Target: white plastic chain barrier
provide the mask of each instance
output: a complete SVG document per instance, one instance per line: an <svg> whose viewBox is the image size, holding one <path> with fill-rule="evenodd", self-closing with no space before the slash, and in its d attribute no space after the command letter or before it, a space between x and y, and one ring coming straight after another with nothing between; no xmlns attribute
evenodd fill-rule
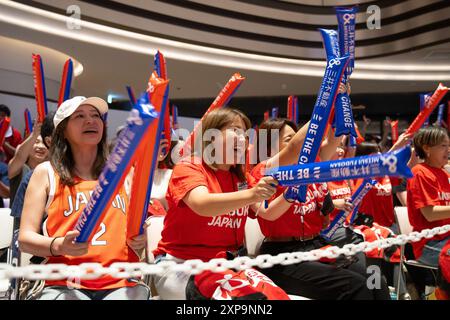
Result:
<svg viewBox="0 0 450 320"><path fill-rule="evenodd" d="M316 261L322 258L336 258L341 255L350 256L360 252L369 252L377 248L386 248L396 245L403 245L409 242L416 242L424 238L429 239L436 235L445 233L450 231L450 224L432 229L425 229L420 232L413 232L407 235L399 235L394 238L390 238L356 244L348 244L341 248L334 246L323 249L318 249L307 252L282 253L275 256L269 255L260 255L254 258L246 257L238 257L233 260L219 259L213 259L208 262L203 262L199 260L188 260L179 264L172 261L164 261L157 264L137 263L114 263L107 268L98 263L85 263L78 265L53 264L41 265L30 265L23 267L14 267L8 264L0 264L0 281L15 278L21 278L33 280L87 279L94 279L106 275L110 275L116 278L125 278L138 277L146 275L159 275L169 271L176 272L182 272L190 274L198 274L205 270L220 272L229 269L243 270L254 267L265 268L278 264L287 265L294 264L305 261Z"/></svg>

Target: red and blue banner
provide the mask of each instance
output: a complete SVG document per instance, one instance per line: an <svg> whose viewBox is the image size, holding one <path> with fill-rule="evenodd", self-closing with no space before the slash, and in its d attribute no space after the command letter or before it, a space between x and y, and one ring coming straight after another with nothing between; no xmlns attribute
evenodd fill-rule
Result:
<svg viewBox="0 0 450 320"><path fill-rule="evenodd" d="M31 116L31 114L28 108L26 108L24 112L25 128L25 136L27 136L32 132L33 128L33 124Z"/></svg>

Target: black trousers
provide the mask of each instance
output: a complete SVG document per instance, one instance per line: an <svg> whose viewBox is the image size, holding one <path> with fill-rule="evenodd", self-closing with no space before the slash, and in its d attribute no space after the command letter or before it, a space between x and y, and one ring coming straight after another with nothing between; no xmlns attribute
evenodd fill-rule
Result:
<svg viewBox="0 0 450 320"><path fill-rule="evenodd" d="M298 295L312 299L325 300L390 300L389 290L384 279L381 279L381 284L379 289L369 289L367 282L368 274L366 273L365 260L365 255L362 253L350 259L346 257L338 258L335 263L326 263L317 261L307 262L303 262L291 265L277 265L273 267L260 269L260 271L269 277L275 283L289 294ZM264 242L261 247L260 254L267 254L276 255L283 252L308 251L319 248L327 244L321 237L316 239L303 242L299 241L283 242Z"/></svg>

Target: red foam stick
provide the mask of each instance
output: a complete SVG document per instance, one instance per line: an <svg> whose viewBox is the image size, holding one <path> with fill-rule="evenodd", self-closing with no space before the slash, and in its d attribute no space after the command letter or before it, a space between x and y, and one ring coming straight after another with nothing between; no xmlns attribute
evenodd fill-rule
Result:
<svg viewBox="0 0 450 320"><path fill-rule="evenodd" d="M162 127L163 118L159 117L158 121L154 121L150 124L137 149L134 159L135 163L134 170L129 211L127 218L127 237L131 238L141 233L142 229L143 221L146 217L153 179L153 174L157 164L158 153ZM150 100L156 111L160 114L166 110L162 110L167 106L167 93L166 91L169 81L159 78L155 71L150 78L148 91Z"/></svg>
<svg viewBox="0 0 450 320"><path fill-rule="evenodd" d="M449 89L440 83L438 87L433 94L428 100L422 111L420 112L411 124L406 131L406 134L413 134L417 132L422 126L426 120L431 114L441 100L445 95Z"/></svg>
<svg viewBox="0 0 450 320"><path fill-rule="evenodd" d="M399 136L398 127L398 120L394 121L391 121L390 124L391 126L392 142L394 145L398 140Z"/></svg>
<svg viewBox="0 0 450 320"><path fill-rule="evenodd" d="M40 56L36 54L32 54L32 58L33 62L32 63L33 74L35 93L36 104L37 108L37 117L38 122L43 122L46 115L46 98L45 87L44 76L42 66L42 60Z"/></svg>
<svg viewBox="0 0 450 320"><path fill-rule="evenodd" d="M267 112L264 112L264 121L265 121L269 120L270 116L269 115L269 111L265 111Z"/></svg>
<svg viewBox="0 0 450 320"><path fill-rule="evenodd" d="M198 129L200 125L206 116L212 111L221 107L226 106L245 78L240 75L239 73L235 73L229 80L219 93L217 97L209 107L186 140L184 146L181 150L182 155L188 155L192 149L192 143L194 139L194 135L198 134Z"/></svg>
<svg viewBox="0 0 450 320"><path fill-rule="evenodd" d="M10 118L6 116L0 124L0 147L2 147L5 141L5 136L8 129L10 125Z"/></svg>

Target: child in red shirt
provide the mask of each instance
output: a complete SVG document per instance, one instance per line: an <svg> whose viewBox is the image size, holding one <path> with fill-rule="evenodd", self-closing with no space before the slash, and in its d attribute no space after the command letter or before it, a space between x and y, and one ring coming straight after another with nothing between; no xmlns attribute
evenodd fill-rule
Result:
<svg viewBox="0 0 450 320"><path fill-rule="evenodd" d="M420 231L424 229L429 229L445 225L450 223L450 183L449 185L450 174L443 168L447 164L449 153L449 141L448 132L444 129L440 127L427 127L420 130L414 138L414 145L416 152L420 158L425 160L424 163L417 164L412 170L415 176L408 181L407 190L407 203L409 219L415 231ZM437 235L430 239L423 239L417 242L412 243L415 257L421 262L434 266L438 266L438 260L439 254L444 245L450 238L450 231L444 234Z"/></svg>

